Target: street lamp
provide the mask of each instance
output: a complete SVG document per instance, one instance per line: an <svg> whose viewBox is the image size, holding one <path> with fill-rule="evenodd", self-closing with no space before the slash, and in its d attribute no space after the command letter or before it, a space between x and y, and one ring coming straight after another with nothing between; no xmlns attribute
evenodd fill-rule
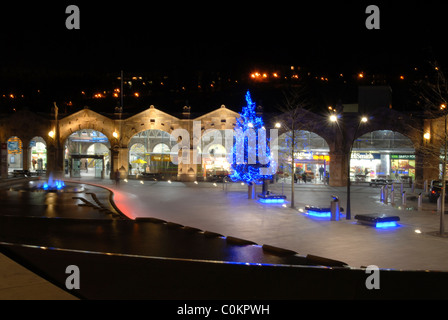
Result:
<svg viewBox="0 0 448 320"><path fill-rule="evenodd" d="M359 121L350 144L349 145L349 149L346 162L347 162L347 194L346 215L346 220L350 220L351 218L351 207L350 186L351 183L350 178L350 163L352 150L355 139L359 129L362 123L367 123L368 121L368 117L364 116L362 116ZM340 131L342 136L345 137L344 140L345 142L346 138L339 124L338 119L336 115L331 115L330 117L330 121L332 122L336 122Z"/></svg>

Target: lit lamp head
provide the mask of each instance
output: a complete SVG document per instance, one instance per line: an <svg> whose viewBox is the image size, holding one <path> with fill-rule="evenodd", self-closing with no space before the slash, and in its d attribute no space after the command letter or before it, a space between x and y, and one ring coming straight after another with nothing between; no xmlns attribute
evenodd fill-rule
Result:
<svg viewBox="0 0 448 320"><path fill-rule="evenodd" d="M425 140L430 140L431 135L429 134L431 133L427 132L426 133L425 132L423 136Z"/></svg>
<svg viewBox="0 0 448 320"><path fill-rule="evenodd" d="M338 119L336 115L331 115L330 117L330 121L333 122L337 122Z"/></svg>
<svg viewBox="0 0 448 320"><path fill-rule="evenodd" d="M113 133L113 137L116 139L118 139L118 134L115 130Z"/></svg>
<svg viewBox="0 0 448 320"><path fill-rule="evenodd" d="M51 131L48 133L49 137L54 138L55 134L54 131Z"/></svg>

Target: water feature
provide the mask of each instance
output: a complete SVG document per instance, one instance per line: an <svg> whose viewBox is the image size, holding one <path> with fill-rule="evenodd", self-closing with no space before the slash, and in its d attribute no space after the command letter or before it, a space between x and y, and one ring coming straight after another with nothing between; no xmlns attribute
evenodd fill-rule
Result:
<svg viewBox="0 0 448 320"><path fill-rule="evenodd" d="M53 179L53 175L51 172L48 179L48 181L43 183L38 186L38 188L41 188L46 191L59 191L64 189L65 188L65 184L64 181L60 180L55 180Z"/></svg>
<svg viewBox="0 0 448 320"><path fill-rule="evenodd" d="M75 184L73 185L69 185L62 180L53 178L53 173L50 173L47 181L29 181L28 183L15 186L9 188L14 191L21 191L42 192L82 192L85 190L84 185Z"/></svg>

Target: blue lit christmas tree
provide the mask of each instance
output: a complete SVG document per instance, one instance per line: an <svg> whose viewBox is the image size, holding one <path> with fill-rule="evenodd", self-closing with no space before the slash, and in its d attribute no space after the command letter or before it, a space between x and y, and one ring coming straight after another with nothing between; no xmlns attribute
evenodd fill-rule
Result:
<svg viewBox="0 0 448 320"><path fill-rule="evenodd" d="M273 174L267 168L273 167L274 161L271 155L266 136L266 131L262 117L256 116L256 105L252 100L249 90L246 95L247 106L243 107L242 111L236 123L233 150L233 158L231 162L233 171L230 177L233 181L242 181L250 185L260 182L264 179L271 179ZM266 175L266 172L271 173Z"/></svg>

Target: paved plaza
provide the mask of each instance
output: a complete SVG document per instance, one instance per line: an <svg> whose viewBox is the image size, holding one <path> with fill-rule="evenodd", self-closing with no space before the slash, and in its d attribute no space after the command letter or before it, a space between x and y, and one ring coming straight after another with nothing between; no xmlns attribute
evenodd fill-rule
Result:
<svg viewBox="0 0 448 320"><path fill-rule="evenodd" d="M411 270L448 270L448 238L437 236L440 216L436 210L436 204L430 203L427 197L423 197L422 207L419 211L417 197L422 190L403 189L407 192L406 205L402 205L400 185L396 186L396 199L394 204L380 202L380 189L363 185L352 185L351 196L352 220L346 220L343 214L339 221L311 217L302 212L306 205L329 207L332 195L337 195L343 208L346 204L346 188L312 184L295 184L296 209L292 209L288 201L285 206L281 204L263 204L255 200L248 200L247 187L236 183L223 184L203 183L160 182L131 180L121 183L118 188L105 179L103 184L117 191L116 196L117 205L130 217L156 217L164 220L253 241L261 245L266 244L293 250L301 254L312 254L343 261L354 267L374 265L384 268ZM391 229L379 229L359 224L354 218L356 214L370 214L381 213L400 216L399 226ZM289 201L291 187L288 181L268 186L273 192L287 195ZM257 186L259 192L262 186Z"/></svg>

